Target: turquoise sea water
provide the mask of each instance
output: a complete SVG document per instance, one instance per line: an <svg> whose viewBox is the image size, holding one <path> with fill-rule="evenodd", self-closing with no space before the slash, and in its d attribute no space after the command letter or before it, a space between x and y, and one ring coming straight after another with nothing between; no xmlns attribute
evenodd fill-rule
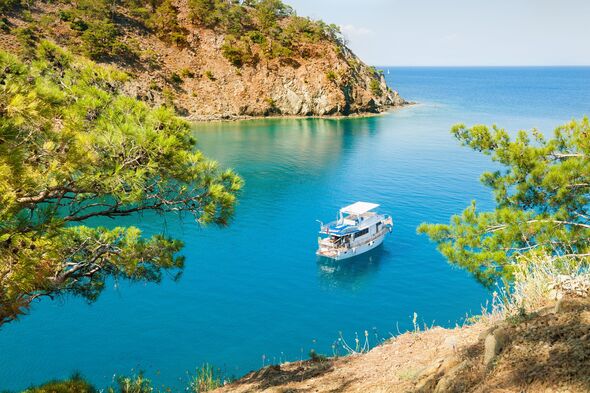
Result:
<svg viewBox="0 0 590 393"><path fill-rule="evenodd" d="M163 231L185 240L186 269L179 283L167 278L160 286L111 282L99 301L91 305L74 298L41 301L29 315L0 329L0 389L18 389L53 378L66 377L77 369L99 386L109 385L114 373L129 373L142 369L159 385L181 386L187 378L185 372L207 361L236 376L269 363L302 358L312 349L329 354L340 332L350 341L367 329L373 342L411 328L414 311L422 323L455 326L469 313L477 313L491 294L464 272L447 264L426 237L416 235L415 227L423 221L445 222L476 198L482 207L492 207L490 194L477 182L481 172L490 166L488 159L461 147L450 136L449 129L454 122L495 124L513 130L536 127L548 132L564 121L590 114L590 68L389 68L388 81L406 98L421 104L378 117L340 120L264 120L194 125L200 148L226 166L234 167L247 181L234 221L228 229L200 228L187 220L146 215L101 224L135 224L148 233ZM335 264L315 258L318 222L333 219L338 208L358 200L381 203L380 211L393 215L396 227L381 247L371 253Z"/></svg>

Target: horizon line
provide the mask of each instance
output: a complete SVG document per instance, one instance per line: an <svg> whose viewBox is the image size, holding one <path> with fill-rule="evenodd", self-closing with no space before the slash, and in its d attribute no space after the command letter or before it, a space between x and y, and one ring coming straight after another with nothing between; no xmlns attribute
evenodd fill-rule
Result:
<svg viewBox="0 0 590 393"><path fill-rule="evenodd" d="M378 65L373 65L376 67L405 67L428 68L495 68L508 68L506 67L519 68L531 67L542 68L553 68L557 67L572 68L586 68L590 67L590 64L562 64L542 65L536 64L496 65L474 64L476 65L431 65L409 64L402 64L390 65L380 64Z"/></svg>

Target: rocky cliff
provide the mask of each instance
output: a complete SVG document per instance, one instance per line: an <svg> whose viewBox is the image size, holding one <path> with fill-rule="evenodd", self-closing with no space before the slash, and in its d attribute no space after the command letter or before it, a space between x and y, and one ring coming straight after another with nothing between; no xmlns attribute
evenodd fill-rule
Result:
<svg viewBox="0 0 590 393"><path fill-rule="evenodd" d="M41 39L50 39L98 62L114 64L131 75L125 89L127 93L156 105L163 104L175 106L179 113L193 119L208 119L279 115L322 116L379 113L390 107L407 104L396 92L388 87L382 74L365 64L347 47L336 26L300 17L288 6L277 0L243 1L201 0L155 0L146 5L130 1L114 2L81 0L76 2L38 2L5 4L0 25L0 48L25 53Z"/></svg>

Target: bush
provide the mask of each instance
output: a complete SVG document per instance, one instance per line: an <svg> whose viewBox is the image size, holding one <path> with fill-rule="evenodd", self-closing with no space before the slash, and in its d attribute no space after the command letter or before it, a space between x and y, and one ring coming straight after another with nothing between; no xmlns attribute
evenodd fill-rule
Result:
<svg viewBox="0 0 590 393"><path fill-rule="evenodd" d="M309 358L310 356L311 361L315 362L319 362L327 360L325 355L318 354L314 349L311 349L309 353Z"/></svg>
<svg viewBox="0 0 590 393"><path fill-rule="evenodd" d="M189 6L191 19L195 22L199 23L207 27L214 27L219 24L220 20L220 15L218 11L218 5L217 1L213 0L189 0Z"/></svg>
<svg viewBox="0 0 590 393"><path fill-rule="evenodd" d="M144 20L148 20L152 14L151 10L145 7L138 6L140 7L134 7L129 10L130 14L135 17Z"/></svg>
<svg viewBox="0 0 590 393"><path fill-rule="evenodd" d="M214 81L217 79L215 78L213 73L211 72L213 71L207 70L204 73L204 74L209 80Z"/></svg>
<svg viewBox="0 0 590 393"><path fill-rule="evenodd" d="M76 31L83 32L87 30L89 26L88 25L84 20L77 18L72 20L71 19L70 25L69 23L71 29Z"/></svg>
<svg viewBox="0 0 590 393"><path fill-rule="evenodd" d="M110 22L100 21L96 21L91 24L88 27L81 36L83 50L87 56L93 59L97 59L103 57L113 55L113 46L117 40L118 32L116 26Z"/></svg>
<svg viewBox="0 0 590 393"><path fill-rule="evenodd" d="M194 73L189 69L188 68L184 68L180 70L180 76L183 78L192 78L194 77Z"/></svg>
<svg viewBox="0 0 590 393"><path fill-rule="evenodd" d="M376 79L371 79L369 86L370 89L373 95L378 96L382 96L383 92L380 84Z"/></svg>
<svg viewBox="0 0 590 393"><path fill-rule="evenodd" d="M178 74L175 72L173 72L170 77L170 82L177 85L182 83L183 81L182 77Z"/></svg>
<svg viewBox="0 0 590 393"><path fill-rule="evenodd" d="M0 12L7 11L21 5L21 4L20 0L0 0Z"/></svg>
<svg viewBox="0 0 590 393"><path fill-rule="evenodd" d="M226 38L225 43L221 46L222 54L233 66L240 68L245 64L253 63L254 59L254 56L250 47L250 45L242 40L237 41L231 36Z"/></svg>
<svg viewBox="0 0 590 393"><path fill-rule="evenodd" d="M29 388L21 393L97 393L97 390L88 382L83 379L79 374L75 374L70 379L61 381L52 381L36 387Z"/></svg>
<svg viewBox="0 0 590 393"><path fill-rule="evenodd" d="M255 30L247 33L248 38L254 43L257 44L263 44L266 40L265 36L259 31Z"/></svg>
<svg viewBox="0 0 590 393"><path fill-rule="evenodd" d="M257 19L263 31L268 31L277 25L278 20L293 15L294 13L293 9L289 6L285 4L280 0L261 0L255 5Z"/></svg>
<svg viewBox="0 0 590 393"><path fill-rule="evenodd" d="M116 378L117 390L111 386L107 391L107 393L153 393L153 388L150 380L145 378L141 372L139 375L130 377L123 376L119 376Z"/></svg>
<svg viewBox="0 0 590 393"><path fill-rule="evenodd" d="M197 369L195 374L190 376L187 391L191 393L201 393L216 389L222 385L222 381L219 373L214 370L212 366L208 364L204 364L202 367Z"/></svg>
<svg viewBox="0 0 590 393"><path fill-rule="evenodd" d="M178 22L178 8L173 5L170 0L164 0L157 8L148 21L148 26L155 31L158 37L174 44L178 46L182 46L186 44L186 37L187 33L186 30L181 27Z"/></svg>
<svg viewBox="0 0 590 393"><path fill-rule="evenodd" d="M337 77L336 73L334 71L330 70L331 71L326 72L326 77L329 81L334 82L336 81Z"/></svg>
<svg viewBox="0 0 590 393"><path fill-rule="evenodd" d="M8 33L11 29L9 20L5 17L1 17L0 20L0 30L1 30Z"/></svg>
<svg viewBox="0 0 590 393"><path fill-rule="evenodd" d="M15 34L18 41L22 47L22 52L24 56L29 57L33 55L37 46L39 39L37 32L35 28L31 26L22 27L15 29Z"/></svg>

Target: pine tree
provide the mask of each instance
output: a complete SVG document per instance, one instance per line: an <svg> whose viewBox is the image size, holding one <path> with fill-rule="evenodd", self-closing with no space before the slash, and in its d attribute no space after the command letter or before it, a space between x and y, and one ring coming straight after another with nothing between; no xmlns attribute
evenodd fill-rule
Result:
<svg viewBox="0 0 590 393"><path fill-rule="evenodd" d="M460 215L453 216L449 224L422 224L417 232L425 233L437 244L440 252L452 262L466 269L488 286L500 278L510 279L519 254L548 253L563 261L586 261L590 254L590 125L588 117L579 121L572 121L555 129L553 138L547 139L536 129L530 132L520 131L513 140L504 129L479 125L468 128L461 124L454 126L451 133L464 145L490 156L492 160L502 165L503 169L484 173L481 178L482 183L494 191L496 210L489 212L478 212L475 201Z"/></svg>

